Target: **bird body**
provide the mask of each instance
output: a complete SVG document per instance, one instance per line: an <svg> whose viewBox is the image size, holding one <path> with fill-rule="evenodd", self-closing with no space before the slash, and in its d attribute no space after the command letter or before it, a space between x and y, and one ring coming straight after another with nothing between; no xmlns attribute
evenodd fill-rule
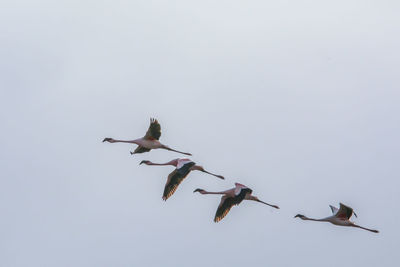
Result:
<svg viewBox="0 0 400 267"><path fill-rule="evenodd" d="M177 159L177 161L176 168L178 169L182 168L185 164L192 162L194 162L189 159Z"/></svg>
<svg viewBox="0 0 400 267"><path fill-rule="evenodd" d="M158 141L161 135L161 127L156 119L150 119L150 125L144 137L132 140L119 140L111 138L104 138L103 142L116 143L118 142L123 143L129 143L139 145L131 154L131 155L139 153L149 152L152 149L164 149L191 156L191 153L182 152L171 148Z"/></svg>
<svg viewBox="0 0 400 267"><path fill-rule="evenodd" d="M337 217L334 215L332 215L318 220L318 221L322 221L329 222L335 225L342 226L350 226L351 224L351 222L349 220L341 219Z"/></svg>
<svg viewBox="0 0 400 267"><path fill-rule="evenodd" d="M173 195L182 181L186 178L191 171L196 170L201 171L214 176L221 179L225 179L223 176L214 174L209 172L205 170L202 166L196 165L196 163L191 160L186 158L184 159L180 159L178 158L165 163L154 163L150 161L146 160L142 161L140 164L152 165L159 166L164 166L168 165L175 166L175 170L168 175L167 181L164 190L162 199L166 201L169 197Z"/></svg>
<svg viewBox="0 0 400 267"><path fill-rule="evenodd" d="M340 204L340 208L338 209L330 205L333 215L325 218L319 219L317 219L309 218L301 214L297 214L294 218L299 218L303 220L317 221L324 222L328 222L335 225L342 226L355 227L363 229L371 232L378 233L379 231L377 230L366 228L358 225L351 221L350 222L350 218L353 214L357 217L358 216L354 213L353 209L341 203Z"/></svg>
<svg viewBox="0 0 400 267"><path fill-rule="evenodd" d="M143 137L138 139L132 140L132 143L134 143L138 145L139 146L144 147L150 149L158 149L163 147L163 146L158 140L154 139L147 139Z"/></svg>
<svg viewBox="0 0 400 267"><path fill-rule="evenodd" d="M218 222L224 218L228 214L230 210L233 206L238 205L244 200L250 200L259 202L270 206L279 209L279 206L269 204L260 200L255 196L252 195L252 189L251 189L244 185L239 183L235 183L235 187L231 189L225 191L217 192L209 192L205 190L199 189L194 190L194 192L198 192L202 194L222 194L221 201L218 207L214 218L214 222Z"/></svg>

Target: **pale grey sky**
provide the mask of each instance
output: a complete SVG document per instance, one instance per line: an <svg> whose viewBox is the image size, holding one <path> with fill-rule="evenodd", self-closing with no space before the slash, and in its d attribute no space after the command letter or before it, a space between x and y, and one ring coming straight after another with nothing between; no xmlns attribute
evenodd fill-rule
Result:
<svg viewBox="0 0 400 267"><path fill-rule="evenodd" d="M398 205L400 201L399 163L400 5L397 1L83 1L13 1L2 1L0 11L0 157L0 266L333 266L399 266L398 251L400 240ZM192 173L166 203L160 199L170 167L137 166L141 160L168 161L181 155L166 151L156 151L131 157L129 145L100 143L104 137L135 138L143 136L153 115L162 125L161 141L175 148L193 153L193 160L226 177L226 182L198 173ZM218 191L231 188L234 182L241 182L254 190L254 194L281 207L279 211L256 203L244 202L218 224L212 222L219 200L219 196L204 196L191 193L197 187ZM293 219L294 214L301 213L314 217L324 217L330 214L329 204L338 205L338 201L352 206L359 216L355 221L361 225L379 229L381 234Z"/></svg>

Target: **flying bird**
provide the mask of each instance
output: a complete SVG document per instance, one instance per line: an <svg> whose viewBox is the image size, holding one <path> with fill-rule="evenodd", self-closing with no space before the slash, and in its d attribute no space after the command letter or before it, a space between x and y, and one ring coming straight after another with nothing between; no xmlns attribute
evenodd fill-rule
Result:
<svg viewBox="0 0 400 267"><path fill-rule="evenodd" d="M378 233L380 232L377 230L370 229L357 225L351 221L350 222L350 217L354 214L356 218L358 216L354 213L353 209L341 203L340 202L340 207L339 209L330 205L333 215L325 218L319 219L315 219L309 218L301 214L297 214L294 218L298 217L299 218L303 220L307 220L323 222L329 222L335 225L342 226L347 226L360 228L371 232Z"/></svg>
<svg viewBox="0 0 400 267"><path fill-rule="evenodd" d="M179 151L171 148L163 144L158 141L161 135L161 127L157 120L151 117L150 121L150 125L144 137L138 139L132 140L118 140L111 138L104 138L103 142L116 143L118 142L125 143L137 144L139 146L130 154L132 155L137 153L141 153L148 152L152 149L164 149L191 156L192 154L184 152Z"/></svg>
<svg viewBox="0 0 400 267"><path fill-rule="evenodd" d="M252 189L249 188L239 183L235 183L235 188L230 189L225 191L217 192L209 192L202 189L197 189L193 192L198 192L202 194L222 194L221 201L219 205L215 215L214 222L218 222L223 219L234 205L238 205L244 200L251 200L259 202L265 204L274 208L279 209L279 207L275 205L269 204L260 200L255 196L252 195Z"/></svg>
<svg viewBox="0 0 400 267"><path fill-rule="evenodd" d="M154 163L150 161L146 160L141 161L139 165L144 164L152 166L165 166L169 165L177 167L176 169L168 175L167 181L165 186L163 195L162 199L165 201L171 196L172 196L177 189L180 184L187 176L190 172L195 170L203 172L214 176L221 179L225 179L223 176L214 174L207 171L202 167L189 159L180 159L178 158L165 163Z"/></svg>

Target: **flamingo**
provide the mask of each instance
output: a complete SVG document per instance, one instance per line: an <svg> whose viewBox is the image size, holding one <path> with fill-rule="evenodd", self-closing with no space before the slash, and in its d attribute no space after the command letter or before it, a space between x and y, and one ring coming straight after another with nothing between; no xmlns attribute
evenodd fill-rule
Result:
<svg viewBox="0 0 400 267"><path fill-rule="evenodd" d="M319 219L315 219L309 218L301 214L297 214L294 218L298 217L299 218L303 220L307 220L325 222L329 222L335 225L342 226L357 227L371 232L378 233L380 232L377 230L370 229L357 225L351 221L350 222L350 217L354 214L356 218L357 216L355 212L354 212L352 208L340 203L340 207L339 209L333 206L329 205L332 211L333 215L325 218Z"/></svg>
<svg viewBox="0 0 400 267"><path fill-rule="evenodd" d="M126 143L136 144L139 146L130 154L132 155L137 153L141 153L148 152L152 149L164 149L187 155L192 156L192 154L184 152L179 151L171 148L163 144L158 141L161 135L161 127L157 120L151 117L150 121L150 125L144 137L138 139L132 140L118 140L111 138L104 138L103 142L115 143L119 142Z"/></svg>
<svg viewBox="0 0 400 267"><path fill-rule="evenodd" d="M165 186L163 195L162 199L165 201L171 196L172 196L177 189L179 185L187 176L190 172L195 170L203 172L214 176L221 179L225 179L223 176L214 174L205 170L202 166L198 165L194 162L189 159L180 159L178 158L165 163L154 163L150 161L146 160L141 161L138 165L144 164L152 166L164 166L171 165L176 167L176 169L168 175L167 181Z"/></svg>
<svg viewBox="0 0 400 267"><path fill-rule="evenodd" d="M221 201L216 212L214 220L216 223L220 221L227 215L230 210L234 205L238 205L244 200L251 200L259 202L277 209L279 209L279 207L275 205L269 204L260 200L255 196L252 195L252 190L246 186L239 183L235 183L235 188L230 189L225 191L217 192L209 192L205 190L197 188L194 192L198 192L202 194L222 194Z"/></svg>

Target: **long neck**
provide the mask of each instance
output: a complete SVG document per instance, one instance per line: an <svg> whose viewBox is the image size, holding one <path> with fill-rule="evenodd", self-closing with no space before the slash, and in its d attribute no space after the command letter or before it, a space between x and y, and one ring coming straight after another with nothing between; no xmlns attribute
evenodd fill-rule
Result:
<svg viewBox="0 0 400 267"><path fill-rule="evenodd" d="M138 139L132 140L120 140L114 139L114 142L127 143L138 144Z"/></svg>
<svg viewBox="0 0 400 267"><path fill-rule="evenodd" d="M304 220L316 221L323 222L328 222L330 221L326 218L318 219L311 218L304 216L303 219Z"/></svg>
<svg viewBox="0 0 400 267"><path fill-rule="evenodd" d="M379 232L378 230L366 228L355 224L352 226L359 228L372 232L376 233L380 233Z"/></svg>
<svg viewBox="0 0 400 267"><path fill-rule="evenodd" d="M177 164L176 160L174 160L164 163L154 163L150 161L147 163L145 164L147 165L160 166L164 166L168 165L177 166Z"/></svg>
<svg viewBox="0 0 400 267"><path fill-rule="evenodd" d="M204 190L203 194L226 194L226 191L215 192L211 192L207 191Z"/></svg>

